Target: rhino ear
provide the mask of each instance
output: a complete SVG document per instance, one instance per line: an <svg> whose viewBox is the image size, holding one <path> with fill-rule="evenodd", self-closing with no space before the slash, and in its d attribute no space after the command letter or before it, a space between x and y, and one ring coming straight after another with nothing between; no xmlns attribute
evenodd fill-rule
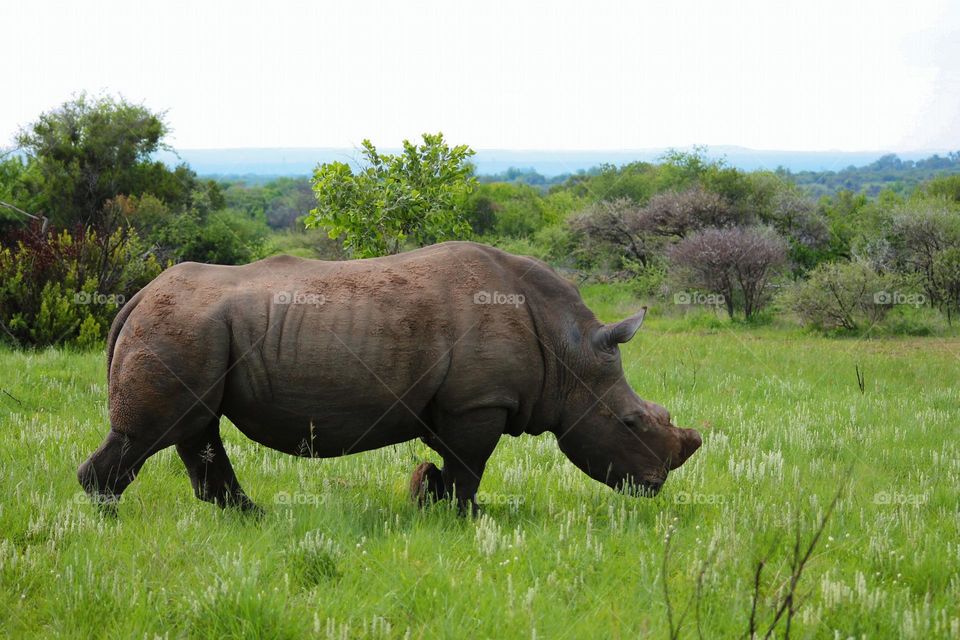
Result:
<svg viewBox="0 0 960 640"><path fill-rule="evenodd" d="M597 331L595 338L595 344L602 349L612 349L615 345L625 343L632 339L642 324L648 307L643 307L639 312L628 318L617 323L604 325Z"/></svg>

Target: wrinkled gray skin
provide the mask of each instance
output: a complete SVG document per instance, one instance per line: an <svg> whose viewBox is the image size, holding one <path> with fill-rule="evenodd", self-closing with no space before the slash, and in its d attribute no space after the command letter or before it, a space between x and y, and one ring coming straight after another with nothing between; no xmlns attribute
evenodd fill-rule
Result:
<svg viewBox="0 0 960 640"><path fill-rule="evenodd" d="M82 485L100 504L113 505L149 456L173 444L187 468L197 497L224 506L256 508L241 489L221 442L218 420L224 414L249 438L280 451L300 456L336 457L420 438L443 457L443 470L423 464L414 479L413 493L456 498L464 508L473 503L485 464L502 435L554 433L565 456L591 477L618 489L639 488L651 495L702 443L697 431L673 427L666 409L638 397L625 381L618 345L629 340L642 323L643 312L618 324L602 325L584 304L574 287L541 262L468 242L450 242L391 257L341 262L314 261L282 256L243 266L221 266L186 263L168 269L130 300L115 319L108 341L109 412L111 428L104 441L77 472ZM484 305L484 292L497 299Z"/></svg>

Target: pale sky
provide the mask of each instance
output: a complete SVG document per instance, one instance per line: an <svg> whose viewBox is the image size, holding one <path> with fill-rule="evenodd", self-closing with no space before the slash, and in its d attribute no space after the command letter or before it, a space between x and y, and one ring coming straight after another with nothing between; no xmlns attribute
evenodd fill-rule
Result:
<svg viewBox="0 0 960 640"><path fill-rule="evenodd" d="M82 90L113 93L165 112L174 132L169 142L179 148L282 147L355 147L366 136L385 148L426 131L443 131L449 140L476 148L527 149L636 149L703 144L791 150L885 150L960 149L960 9L946 0L879 2L816 1L668 2L352 2L50 2L31 0L0 4L4 45L0 60L0 146L8 146L16 129Z"/></svg>

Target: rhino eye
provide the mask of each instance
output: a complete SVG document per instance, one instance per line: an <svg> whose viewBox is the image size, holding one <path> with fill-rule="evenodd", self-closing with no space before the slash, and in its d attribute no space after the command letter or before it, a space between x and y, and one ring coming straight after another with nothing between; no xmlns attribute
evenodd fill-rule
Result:
<svg viewBox="0 0 960 640"><path fill-rule="evenodd" d="M630 429L637 432L645 431L645 426L640 417L634 414L629 415L621 418L621 422Z"/></svg>

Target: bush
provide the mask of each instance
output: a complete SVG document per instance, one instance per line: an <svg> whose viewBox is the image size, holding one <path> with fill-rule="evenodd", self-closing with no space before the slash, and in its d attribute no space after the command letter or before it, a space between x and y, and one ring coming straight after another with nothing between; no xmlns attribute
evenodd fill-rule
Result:
<svg viewBox="0 0 960 640"><path fill-rule="evenodd" d="M132 229L120 229L107 236L91 230L76 229L73 234L65 230L50 230L41 235L39 224L8 236L0 249L0 314L4 327L2 340L24 345L70 344L90 348L104 338L114 316L124 302L160 273L161 266Z"/></svg>
<svg viewBox="0 0 960 640"><path fill-rule="evenodd" d="M665 264L659 261L651 263L645 266L625 260L625 265L631 274L630 285L636 297L649 297L660 296L666 291L667 269Z"/></svg>
<svg viewBox="0 0 960 640"><path fill-rule="evenodd" d="M891 309L879 328L881 333L889 335L928 336L943 332L945 328L942 315L930 307L918 307L907 305L899 305L891 308Z"/></svg>
<svg viewBox="0 0 960 640"><path fill-rule="evenodd" d="M177 261L191 261L228 265L243 264L259 259L263 255L265 241L268 230L262 221L253 219L240 212L229 210L217 211L202 217L196 210L191 210L170 219L151 235L151 240L167 250L169 256Z"/></svg>
<svg viewBox="0 0 960 640"><path fill-rule="evenodd" d="M784 291L781 301L786 308L793 311L808 325L820 330L845 330L852 331L880 322L890 309L890 305L879 303L886 302L885 297L897 289L900 283L892 276L878 274L866 262L825 262L812 270L807 280L798 283Z"/></svg>

